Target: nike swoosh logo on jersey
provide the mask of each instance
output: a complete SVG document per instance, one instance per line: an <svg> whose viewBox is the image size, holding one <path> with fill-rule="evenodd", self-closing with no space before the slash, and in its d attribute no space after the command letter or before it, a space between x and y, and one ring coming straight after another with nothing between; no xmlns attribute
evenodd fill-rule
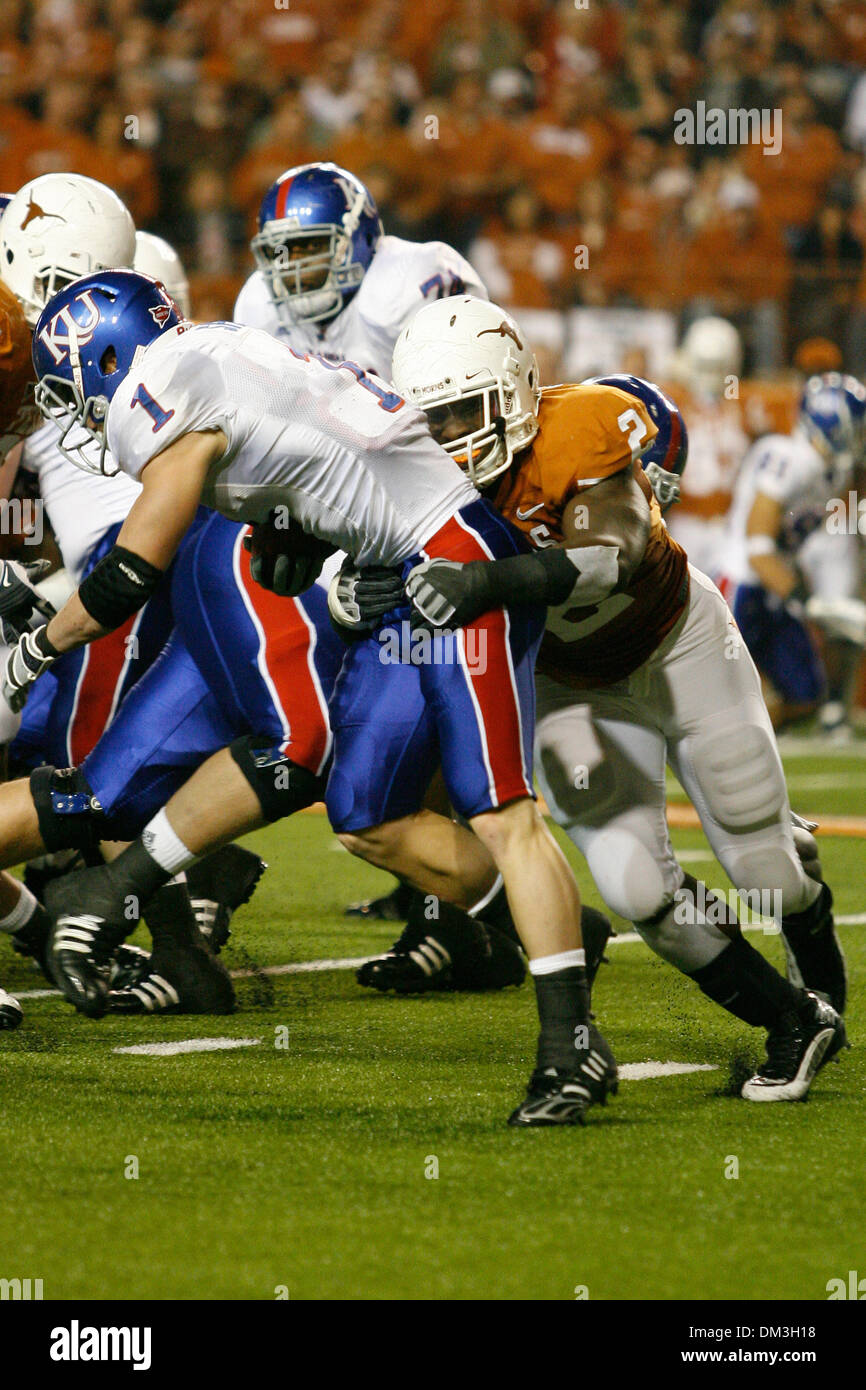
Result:
<svg viewBox="0 0 866 1390"><path fill-rule="evenodd" d="M527 519L543 508L545 504L541 503L524 512L519 508L516 509L516 519L523 520Z"/></svg>

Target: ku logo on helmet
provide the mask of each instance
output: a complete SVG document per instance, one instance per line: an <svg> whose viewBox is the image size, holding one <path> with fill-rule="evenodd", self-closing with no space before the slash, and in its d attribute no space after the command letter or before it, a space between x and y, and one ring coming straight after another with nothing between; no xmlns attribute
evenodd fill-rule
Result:
<svg viewBox="0 0 866 1390"><path fill-rule="evenodd" d="M74 344L77 349L89 343L100 320L100 311L94 303L91 290L86 290L79 294L71 304L65 306L55 315L39 335L40 340L50 352L56 364L61 364L71 352L74 330ZM84 322L72 313L73 305L83 304L89 317Z"/></svg>
<svg viewBox="0 0 866 1390"><path fill-rule="evenodd" d="M156 323L162 329L172 312L171 306L164 304L149 307L149 312Z"/></svg>

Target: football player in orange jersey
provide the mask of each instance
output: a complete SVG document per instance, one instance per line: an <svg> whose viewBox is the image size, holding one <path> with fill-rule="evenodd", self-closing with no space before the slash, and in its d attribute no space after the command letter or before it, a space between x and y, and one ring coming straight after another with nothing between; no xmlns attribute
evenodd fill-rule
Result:
<svg viewBox="0 0 866 1390"><path fill-rule="evenodd" d="M40 418L36 410L32 388L35 379L30 350L30 330L16 297L0 281L0 461L31 432ZM0 1030L18 1027L23 1016L19 1003L0 987ZM4 707L0 712L0 742L5 743L15 733L19 720ZM16 641L18 633L7 629L0 616L0 661L6 661L8 652L7 640ZM0 918L15 906L14 897L7 905L5 876L0 876ZM5 608L5 591L0 600L0 613ZM9 884L9 893L17 896L17 890Z"/></svg>
<svg viewBox="0 0 866 1390"><path fill-rule="evenodd" d="M758 677L721 594L689 561L667 532L653 488L638 461L658 435L657 419L677 409L647 383L623 378L627 391L597 382L538 389L536 364L516 322L496 305L466 297L424 307L401 335L393 359L394 385L427 413L432 433L534 545L534 552L487 564L459 564L430 560L416 567L405 583L418 619L433 628L463 626L494 605L546 602L550 610L539 662L536 748L540 782L552 814L584 855L606 904L631 921L653 950L695 980L703 992L740 1019L768 1030L766 1062L742 1089L747 1100L792 1100L804 1097L818 1068L845 1044L844 1024L831 1004L800 987L802 981L844 1007L845 969L834 934L830 888L805 872L794 838L784 776ZM678 866L664 816L666 760L690 795L716 856L740 891L777 893L773 901L799 983L784 980L743 937L735 912ZM655 480L663 499L672 500L670 473Z"/></svg>

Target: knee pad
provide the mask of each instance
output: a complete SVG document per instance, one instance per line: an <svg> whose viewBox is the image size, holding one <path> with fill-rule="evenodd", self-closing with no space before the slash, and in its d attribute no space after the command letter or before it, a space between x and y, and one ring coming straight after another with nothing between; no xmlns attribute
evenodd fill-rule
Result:
<svg viewBox="0 0 866 1390"><path fill-rule="evenodd" d="M703 796L712 815L725 830L732 834L749 834L778 822L786 807L787 795L783 773L771 732L758 723L716 729L692 739L689 755Z"/></svg>
<svg viewBox="0 0 866 1390"><path fill-rule="evenodd" d="M588 867L601 896L612 911L632 922L651 918L668 906L678 885L659 860L639 838L625 830L612 828L591 835L583 845Z"/></svg>
<svg viewBox="0 0 866 1390"><path fill-rule="evenodd" d="M30 778L30 788L37 814L40 833L47 850L53 852L65 849L78 849L85 850L95 848L104 834L106 818L101 806L93 794L81 771L76 767L60 769L47 765L34 770Z"/></svg>
<svg viewBox="0 0 866 1390"><path fill-rule="evenodd" d="M255 735L244 735L228 746L232 757L257 796L265 819L273 823L323 798L326 779L291 761L278 747L268 743L266 739Z"/></svg>

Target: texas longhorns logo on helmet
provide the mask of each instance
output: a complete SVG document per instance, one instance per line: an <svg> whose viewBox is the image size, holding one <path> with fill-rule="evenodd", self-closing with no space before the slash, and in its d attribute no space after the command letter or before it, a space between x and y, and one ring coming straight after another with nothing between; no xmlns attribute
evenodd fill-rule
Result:
<svg viewBox="0 0 866 1390"><path fill-rule="evenodd" d="M476 336L479 338L485 334L497 334L503 338L507 336L513 340L518 349L522 351L523 346L513 325L512 325L503 320L497 329L487 328L479 331Z"/></svg>
<svg viewBox="0 0 866 1390"><path fill-rule="evenodd" d="M21 230L26 230L30 223L40 218L53 218L57 220L65 221L66 219L60 214L51 213L44 210L35 200L31 194L26 211L24 219L21 224Z"/></svg>

